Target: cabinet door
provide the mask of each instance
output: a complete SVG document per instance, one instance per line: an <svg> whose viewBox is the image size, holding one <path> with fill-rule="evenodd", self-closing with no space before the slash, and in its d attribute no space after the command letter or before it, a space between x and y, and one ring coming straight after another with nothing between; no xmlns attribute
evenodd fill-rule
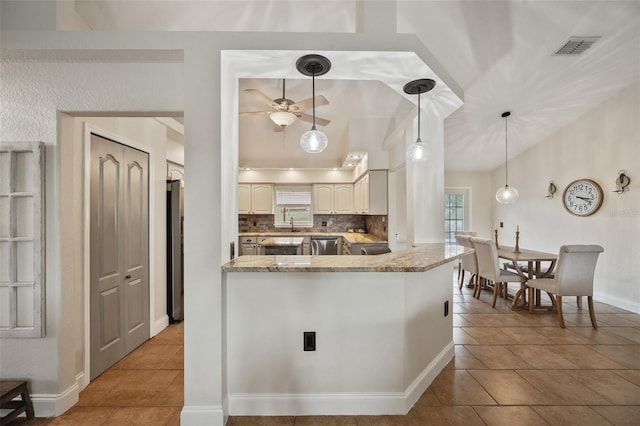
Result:
<svg viewBox="0 0 640 426"><path fill-rule="evenodd" d="M369 211L369 197L370 191L369 178L369 174L368 174L362 178L362 212L364 213L368 213Z"/></svg>
<svg viewBox="0 0 640 426"><path fill-rule="evenodd" d="M314 207L314 214L331 214L334 212L333 205L333 185L329 184L317 184L313 185Z"/></svg>
<svg viewBox="0 0 640 426"><path fill-rule="evenodd" d="M257 253L257 245L254 243L249 243L245 244L242 244L241 249L241 255L256 255Z"/></svg>
<svg viewBox="0 0 640 426"><path fill-rule="evenodd" d="M342 214L351 214L354 212L353 205L353 184L336 184L334 187L334 209L335 213Z"/></svg>
<svg viewBox="0 0 640 426"><path fill-rule="evenodd" d="M251 210L251 184L238 184L237 196L238 208L238 214L250 214Z"/></svg>
<svg viewBox="0 0 640 426"><path fill-rule="evenodd" d="M272 185L268 184L253 184L251 192L251 208L252 214L273 214L273 194Z"/></svg>
<svg viewBox="0 0 640 426"><path fill-rule="evenodd" d="M368 193L368 214L373 215L386 215L388 211L387 204L388 206L388 174L386 170L371 170L368 175L368 187L370 190Z"/></svg>

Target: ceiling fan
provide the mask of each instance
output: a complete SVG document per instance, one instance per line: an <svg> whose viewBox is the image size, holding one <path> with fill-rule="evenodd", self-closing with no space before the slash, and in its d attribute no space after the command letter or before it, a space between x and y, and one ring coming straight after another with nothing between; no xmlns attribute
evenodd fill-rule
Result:
<svg viewBox="0 0 640 426"><path fill-rule="evenodd" d="M279 127L274 131L282 131L299 119L309 122L313 122L313 117L303 111L313 106L313 98L309 98L296 103L293 100L286 98L285 91L286 87L285 78L282 82L283 89L281 98L271 99L260 91L256 89L245 89L245 92L250 93L267 105L271 106L269 110L249 112L240 112L240 116L247 116L268 115L271 120ZM315 100L316 106L329 105L329 101L322 95L316 95ZM315 116L316 124L324 126L328 125L331 121Z"/></svg>

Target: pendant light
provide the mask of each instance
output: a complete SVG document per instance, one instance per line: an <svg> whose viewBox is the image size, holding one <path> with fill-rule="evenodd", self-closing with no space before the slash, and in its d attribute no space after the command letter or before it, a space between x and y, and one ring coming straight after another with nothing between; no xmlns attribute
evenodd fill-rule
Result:
<svg viewBox="0 0 640 426"><path fill-rule="evenodd" d="M403 87L403 91L408 94L418 94L418 136L415 142L407 148L407 158L414 162L425 162L429 154L428 148L421 139L420 134L420 118L421 114L420 99L420 95L429 91L432 90L435 85L435 81L431 79L418 79L408 83Z"/></svg>
<svg viewBox="0 0 640 426"><path fill-rule="evenodd" d="M519 196L518 192L515 188L508 185L508 161L507 150L508 128L507 122L509 117L511 113L507 111L501 115L505 120L505 186L501 187L496 193L496 199L499 203L504 204L508 204L513 203L517 201Z"/></svg>
<svg viewBox="0 0 640 426"><path fill-rule="evenodd" d="M300 143L302 149L308 153L319 153L325 150L328 144L328 139L326 134L316 128L315 119L315 77L326 74L331 69L331 62L326 57L315 54L310 54L299 58L296 63L296 67L299 72L308 76L312 76L312 91L313 113L313 120L311 129L307 131L301 136Z"/></svg>

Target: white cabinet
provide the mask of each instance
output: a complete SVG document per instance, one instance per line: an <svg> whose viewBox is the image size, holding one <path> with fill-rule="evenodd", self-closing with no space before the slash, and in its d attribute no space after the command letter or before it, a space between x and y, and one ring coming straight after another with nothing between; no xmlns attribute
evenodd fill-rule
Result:
<svg viewBox="0 0 640 426"><path fill-rule="evenodd" d="M353 214L353 184L313 184L314 210L314 214Z"/></svg>
<svg viewBox="0 0 640 426"><path fill-rule="evenodd" d="M356 214L383 215L387 215L387 201L388 197L387 170L371 170L357 181L354 185L354 199L355 207L354 211Z"/></svg>
<svg viewBox="0 0 640 426"><path fill-rule="evenodd" d="M238 200L238 214L273 214L273 185L269 184L238 184L237 198Z"/></svg>
<svg viewBox="0 0 640 426"><path fill-rule="evenodd" d="M257 255L259 254L257 241L257 237L241 237L240 240L241 246L240 255Z"/></svg>

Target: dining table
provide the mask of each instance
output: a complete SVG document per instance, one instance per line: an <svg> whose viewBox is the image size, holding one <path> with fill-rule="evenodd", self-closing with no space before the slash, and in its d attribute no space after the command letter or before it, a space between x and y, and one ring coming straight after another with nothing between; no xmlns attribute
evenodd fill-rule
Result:
<svg viewBox="0 0 640 426"><path fill-rule="evenodd" d="M521 248L517 252L515 247L501 245L497 249L499 258L511 261L512 267L519 275L528 280L535 278L548 278L552 276L557 260L558 255L556 254ZM523 302L526 306L526 283L516 293L513 298L512 305L512 309L516 309L519 298L523 296ZM535 308L540 308L540 291L536 290ZM543 262L549 262L550 263L543 268ZM521 267L523 263L526 263L526 268Z"/></svg>

